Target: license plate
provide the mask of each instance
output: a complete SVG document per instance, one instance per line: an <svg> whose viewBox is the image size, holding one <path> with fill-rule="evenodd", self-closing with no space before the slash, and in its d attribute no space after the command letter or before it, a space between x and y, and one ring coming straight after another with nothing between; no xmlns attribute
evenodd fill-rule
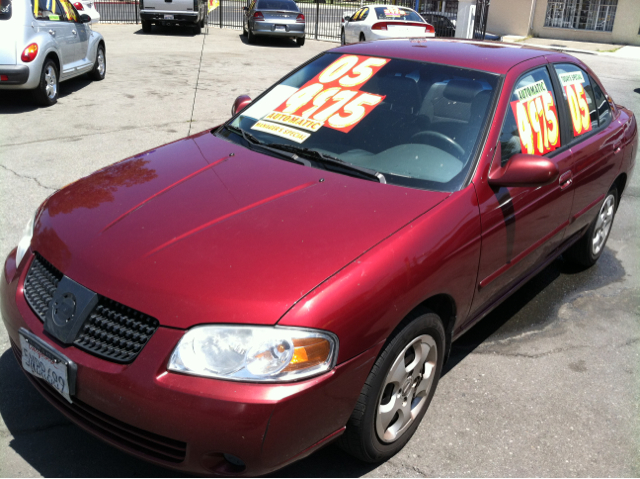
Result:
<svg viewBox="0 0 640 479"><path fill-rule="evenodd" d="M165 20L174 20L174 15L171 15L165 14L164 17Z"/></svg>
<svg viewBox="0 0 640 479"><path fill-rule="evenodd" d="M68 401L72 404L71 394L75 392L75 364L70 360L55 350L31 333L22 328L19 330L19 337L22 354L22 367L29 373L44 380L63 396Z"/></svg>
<svg viewBox="0 0 640 479"><path fill-rule="evenodd" d="M286 27L285 26L277 25L275 27L276 32L277 31L286 31Z"/></svg>

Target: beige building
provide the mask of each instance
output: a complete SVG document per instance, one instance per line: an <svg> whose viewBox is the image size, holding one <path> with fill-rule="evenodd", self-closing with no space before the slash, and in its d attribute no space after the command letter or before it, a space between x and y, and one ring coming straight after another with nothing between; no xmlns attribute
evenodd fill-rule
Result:
<svg viewBox="0 0 640 479"><path fill-rule="evenodd" d="M515 35L568 40L635 45L640 45L640 0L491 0L488 18L487 31L501 35Z"/></svg>

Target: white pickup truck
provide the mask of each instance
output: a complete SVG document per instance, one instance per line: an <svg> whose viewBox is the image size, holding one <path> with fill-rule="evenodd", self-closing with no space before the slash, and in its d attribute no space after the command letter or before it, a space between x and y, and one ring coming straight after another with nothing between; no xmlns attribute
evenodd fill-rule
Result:
<svg viewBox="0 0 640 479"><path fill-rule="evenodd" d="M207 14L207 0L140 0L140 15L143 32L147 33L151 32L152 24L161 25L167 25L172 24L193 26L198 34L205 25Z"/></svg>

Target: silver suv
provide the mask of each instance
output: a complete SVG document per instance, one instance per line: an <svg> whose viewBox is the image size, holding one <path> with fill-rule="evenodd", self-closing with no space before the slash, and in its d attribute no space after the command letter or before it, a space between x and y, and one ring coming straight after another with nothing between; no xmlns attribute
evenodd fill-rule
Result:
<svg viewBox="0 0 640 479"><path fill-rule="evenodd" d="M87 73L95 80L103 80L106 73L106 52L104 39L101 34L92 30L90 26L91 18L87 15L80 15L68 0L0 0L0 90L11 89L33 89L34 98L38 103L47 106L56 103L58 96L58 88L59 82Z"/></svg>
<svg viewBox="0 0 640 479"><path fill-rule="evenodd" d="M207 0L139 0L140 11L140 15L143 32L150 33L152 24L161 25L189 25L194 27L197 35L205 25L208 11Z"/></svg>

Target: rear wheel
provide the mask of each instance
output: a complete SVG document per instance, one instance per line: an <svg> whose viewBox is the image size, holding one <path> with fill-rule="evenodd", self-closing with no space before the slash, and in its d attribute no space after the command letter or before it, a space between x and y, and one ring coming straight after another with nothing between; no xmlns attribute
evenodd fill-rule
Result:
<svg viewBox="0 0 640 479"><path fill-rule="evenodd" d="M243 20L242 33L245 36L247 36L247 32L248 33L246 28L245 25L244 21Z"/></svg>
<svg viewBox="0 0 640 479"><path fill-rule="evenodd" d="M445 332L440 318L431 311L426 310L415 314L390 338L375 362L362 390L358 401L339 443L342 448L363 461L372 462L387 460L401 450L415 432L431 401L439 380L445 356Z"/></svg>
<svg viewBox="0 0 640 479"><path fill-rule="evenodd" d="M56 103L58 98L58 88L59 84L58 77L58 70L53 60L49 59L45 61L41 74L40 82L37 88L33 92L34 101L43 106L50 106Z"/></svg>
<svg viewBox="0 0 640 479"><path fill-rule="evenodd" d="M365 42L366 40L364 33L361 33L359 39L360 42Z"/></svg>
<svg viewBox="0 0 640 479"><path fill-rule="evenodd" d="M341 31L341 45L346 45L346 42L345 31L343 28Z"/></svg>
<svg viewBox="0 0 640 479"><path fill-rule="evenodd" d="M151 31L151 22L143 20L141 22L142 29L144 33L150 33Z"/></svg>
<svg viewBox="0 0 640 479"><path fill-rule="evenodd" d="M595 264L603 251L611 229L617 208L618 202L618 193L616 187L612 187L607 194L599 210L598 214L582 237L564 253L564 258L573 263L585 267L589 267Z"/></svg>
<svg viewBox="0 0 640 479"><path fill-rule="evenodd" d="M200 34L202 30L202 28L200 22L199 22L194 25L194 31L196 35Z"/></svg>
<svg viewBox="0 0 640 479"><path fill-rule="evenodd" d="M205 28L207 19L207 15L205 14L201 20L200 22L200 26L201 28Z"/></svg>
<svg viewBox="0 0 640 479"><path fill-rule="evenodd" d="M250 26L249 25L247 35L247 39L249 44L253 44L256 42L256 38L252 31Z"/></svg>
<svg viewBox="0 0 640 479"><path fill-rule="evenodd" d="M305 36L296 38L297 45L300 47L302 47L305 43Z"/></svg>

